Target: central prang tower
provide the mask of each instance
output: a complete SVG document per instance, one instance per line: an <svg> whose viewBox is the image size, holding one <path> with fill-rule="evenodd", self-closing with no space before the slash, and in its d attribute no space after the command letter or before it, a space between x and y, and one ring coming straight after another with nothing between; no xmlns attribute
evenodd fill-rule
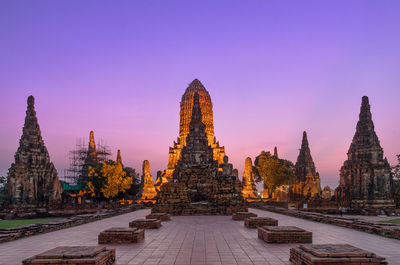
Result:
<svg viewBox="0 0 400 265"><path fill-rule="evenodd" d="M181 156L181 152L186 143L187 137L189 133L189 126L192 119L192 114L194 98L195 93L197 93L199 97L200 108L202 115L202 122L205 126L205 131L209 146L211 146L213 153L213 159L218 161L219 164L223 163L223 158L225 155L225 148L218 143L214 135L214 128L212 104L211 98L209 93L198 79L194 79L189 85L182 97L180 104L180 117L179 136L176 142L174 140L173 146L169 148L169 153L167 169L162 174L161 179L157 179L156 184L157 188L164 183L171 179L176 166Z"/></svg>

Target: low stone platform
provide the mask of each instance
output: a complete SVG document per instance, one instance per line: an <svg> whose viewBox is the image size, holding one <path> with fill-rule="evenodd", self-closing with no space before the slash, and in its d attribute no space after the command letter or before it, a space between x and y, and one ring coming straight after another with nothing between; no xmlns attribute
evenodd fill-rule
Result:
<svg viewBox="0 0 400 265"><path fill-rule="evenodd" d="M167 213L153 213L148 215L147 214L146 219L157 219L163 221L170 221L171 219L171 215Z"/></svg>
<svg viewBox="0 0 400 265"><path fill-rule="evenodd" d="M255 228L263 226L277 226L278 224L278 220L272 218L266 217L250 217L244 219L244 225L249 228Z"/></svg>
<svg viewBox="0 0 400 265"><path fill-rule="evenodd" d="M104 231L99 234L98 239L98 244L102 244L119 243L123 244L136 243L144 239L144 229L136 228L129 228L118 227L114 228L111 228Z"/></svg>
<svg viewBox="0 0 400 265"><path fill-rule="evenodd" d="M145 229L153 229L160 228L161 226L161 220L153 219L135 219L129 223L129 227L133 227Z"/></svg>
<svg viewBox="0 0 400 265"><path fill-rule="evenodd" d="M312 243L312 232L304 231L306 230L293 226L264 226L258 228L258 237L268 243Z"/></svg>
<svg viewBox="0 0 400 265"><path fill-rule="evenodd" d="M241 221L245 220L245 218L253 217L257 217L257 214L250 212L237 212L233 214L232 215L232 219L236 221Z"/></svg>
<svg viewBox="0 0 400 265"><path fill-rule="evenodd" d="M103 247L89 246L75 246L71 247L64 246L60 247L57 247L50 250L44 252L33 257L23 260L23 265L33 265L46 264L59 265L63 264L86 265L111 265L115 263L115 249L107 249Z"/></svg>
<svg viewBox="0 0 400 265"><path fill-rule="evenodd" d="M385 260L385 258L376 256L375 254L359 248L346 244L321 244L319 245L301 245L297 247L290 249L290 261L297 265L325 265L333 264L337 265L342 264L351 265L349 264L366 265L379 265L388 264Z"/></svg>

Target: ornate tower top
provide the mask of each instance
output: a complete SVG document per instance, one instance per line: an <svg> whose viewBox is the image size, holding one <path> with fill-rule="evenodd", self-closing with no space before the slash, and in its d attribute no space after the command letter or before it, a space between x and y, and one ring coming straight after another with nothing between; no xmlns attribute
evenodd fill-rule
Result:
<svg viewBox="0 0 400 265"><path fill-rule="evenodd" d="M88 147L88 151L87 156L85 160L85 164L90 165L92 166L98 162L98 158L97 155L95 142L94 137L94 132L92 131L90 131L89 142Z"/></svg>
<svg viewBox="0 0 400 265"><path fill-rule="evenodd" d="M117 152L117 156L116 161L118 164L122 164L122 160L120 151L118 148Z"/></svg>
<svg viewBox="0 0 400 265"><path fill-rule="evenodd" d="M348 153L349 158L350 160L355 152L360 153L369 153L372 151L377 151L383 153L379 140L374 129L374 125L372 119L372 114L371 114L369 101L367 96L362 96L362 104L360 109L359 120L356 127L356 131L354 136L350 147Z"/></svg>
<svg viewBox="0 0 400 265"><path fill-rule="evenodd" d="M274 148L274 157L278 158L278 151L276 145Z"/></svg>
<svg viewBox="0 0 400 265"><path fill-rule="evenodd" d="M304 171L299 175L305 175L303 176L310 175L315 176L316 174L316 170L315 165L312 158L309 146L307 136L307 134L304 130L303 134L302 143L300 151L297 159L296 166L296 171L298 171L301 167L301 171Z"/></svg>
<svg viewBox="0 0 400 265"><path fill-rule="evenodd" d="M193 103L193 99L196 92L199 97L200 108L202 113L202 120L205 126L205 130L209 143L213 143L214 139L213 115L211 98L208 92L203 85L198 79L194 79L189 85L186 90L182 97L181 103L180 118L180 126L179 135L183 144L186 145L186 138L189 133L189 125L192 117Z"/></svg>
<svg viewBox="0 0 400 265"><path fill-rule="evenodd" d="M96 152L96 149L94 137L94 132L92 131L90 131L89 143L88 150L89 153L94 152Z"/></svg>
<svg viewBox="0 0 400 265"><path fill-rule="evenodd" d="M147 176L150 175L151 175L150 170L150 164L148 160L144 160L142 165L142 169L143 175Z"/></svg>

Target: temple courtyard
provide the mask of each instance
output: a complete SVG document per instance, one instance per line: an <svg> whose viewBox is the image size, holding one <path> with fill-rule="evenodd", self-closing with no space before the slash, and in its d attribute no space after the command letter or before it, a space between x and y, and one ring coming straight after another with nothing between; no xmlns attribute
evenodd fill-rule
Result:
<svg viewBox="0 0 400 265"><path fill-rule="evenodd" d="M269 264L273 265L284 264L289 264L289 249L299 244L268 244L257 238L257 229L250 229L245 227L242 221L233 221L231 216L173 216L170 221L162 223L161 229L150 229L145 231L145 240L135 244L117 245L105 245L116 249L117 264ZM112 227L128 227L129 222L137 218L144 218L151 210L139 210L130 213L70 228L44 234L38 235L0 244L0 264L8 265L21 264L22 260L57 246L96 246L99 232ZM386 258L388 264L400 264L400 241L332 225L318 223L261 210L249 209L262 217L271 217L279 220L279 225L292 226L294 225L307 230L313 232L313 243L318 244L330 243L349 244L375 253Z"/></svg>

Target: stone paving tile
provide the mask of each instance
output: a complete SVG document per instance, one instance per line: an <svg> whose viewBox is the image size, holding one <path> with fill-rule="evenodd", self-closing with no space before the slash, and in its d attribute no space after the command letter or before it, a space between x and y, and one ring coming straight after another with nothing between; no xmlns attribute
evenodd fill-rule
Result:
<svg viewBox="0 0 400 265"><path fill-rule="evenodd" d="M230 216L187 216L177 217L173 216L171 222L163 222L161 229L145 231L145 240L139 243L130 245L121 245L111 244L107 246L116 248L117 264L122 265L156 264L160 265L177 264L185 265L192 264L213 264L217 265L250 264L289 265L289 249L299 244L268 244L257 238L257 230L245 228L242 222L233 221ZM142 218L148 214L150 210L141 210L79 226L53 232L34 236L0 244L0 265L7 265L21 264L21 260L57 246L66 245L97 245L97 236L101 231L111 227L128 227L128 223L136 218ZM279 220L279 225L294 225L313 232L314 243L347 243L376 253L387 258L390 264L400 264L400 241L349 229L305 220L260 210L251 210L260 216L271 217Z"/></svg>

